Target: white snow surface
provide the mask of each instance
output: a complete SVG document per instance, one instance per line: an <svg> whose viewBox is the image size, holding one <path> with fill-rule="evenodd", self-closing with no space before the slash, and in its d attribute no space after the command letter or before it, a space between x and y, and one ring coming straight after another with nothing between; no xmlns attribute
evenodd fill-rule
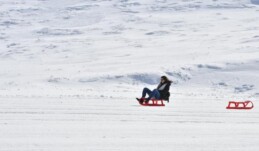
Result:
<svg viewBox="0 0 259 151"><path fill-rule="evenodd" d="M113 150L131 151L135 150L144 151L170 150L183 151L259 151L259 110L257 106L259 93L259 0L98 0L0 0L0 151L78 151ZM140 97L143 87L154 89L162 75L168 76L172 81L170 102L164 107L142 107L135 101L135 97ZM251 110L226 110L227 103L234 100L239 101L251 100L255 107Z"/></svg>

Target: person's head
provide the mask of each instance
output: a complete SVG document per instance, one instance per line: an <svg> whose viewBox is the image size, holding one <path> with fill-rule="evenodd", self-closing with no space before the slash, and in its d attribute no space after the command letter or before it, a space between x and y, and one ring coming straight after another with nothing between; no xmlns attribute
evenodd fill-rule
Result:
<svg viewBox="0 0 259 151"><path fill-rule="evenodd" d="M161 83L164 83L171 82L166 76L161 76Z"/></svg>

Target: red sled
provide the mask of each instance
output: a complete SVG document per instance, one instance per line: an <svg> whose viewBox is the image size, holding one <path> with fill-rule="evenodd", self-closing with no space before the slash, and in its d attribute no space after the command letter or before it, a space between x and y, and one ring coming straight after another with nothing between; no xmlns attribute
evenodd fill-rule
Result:
<svg viewBox="0 0 259 151"><path fill-rule="evenodd" d="M252 109L254 106L252 102L250 101L241 102L229 101L229 103L227 107L225 108L228 109Z"/></svg>
<svg viewBox="0 0 259 151"><path fill-rule="evenodd" d="M150 101L146 102L139 102L140 105L145 106L165 106L164 101L165 100L161 100L151 99Z"/></svg>

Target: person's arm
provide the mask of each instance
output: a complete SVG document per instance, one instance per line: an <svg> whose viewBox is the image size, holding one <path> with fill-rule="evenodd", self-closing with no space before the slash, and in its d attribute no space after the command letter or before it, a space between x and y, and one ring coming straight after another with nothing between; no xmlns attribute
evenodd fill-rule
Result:
<svg viewBox="0 0 259 151"><path fill-rule="evenodd" d="M169 92L170 87L170 83L167 83L166 88L165 86L164 92Z"/></svg>

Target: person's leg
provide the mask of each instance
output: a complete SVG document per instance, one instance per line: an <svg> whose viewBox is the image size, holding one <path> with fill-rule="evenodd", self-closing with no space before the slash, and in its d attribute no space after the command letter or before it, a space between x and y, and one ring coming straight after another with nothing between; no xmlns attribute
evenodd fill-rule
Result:
<svg viewBox="0 0 259 151"><path fill-rule="evenodd" d="M146 88L144 88L142 92L142 98L145 98L146 97L146 93L147 94L150 96L152 92L150 89Z"/></svg>
<svg viewBox="0 0 259 151"><path fill-rule="evenodd" d="M142 97L140 98L135 98L141 103L143 103L145 100L146 94L148 94L150 96L152 92L150 89L146 88L144 88L142 92Z"/></svg>
<svg viewBox="0 0 259 151"><path fill-rule="evenodd" d="M160 94L158 90L156 89L153 91L154 95L155 100L156 99L160 99Z"/></svg>
<svg viewBox="0 0 259 151"><path fill-rule="evenodd" d="M154 89L146 100L147 101L149 101L151 98L160 99L160 94L158 90L156 89Z"/></svg>

